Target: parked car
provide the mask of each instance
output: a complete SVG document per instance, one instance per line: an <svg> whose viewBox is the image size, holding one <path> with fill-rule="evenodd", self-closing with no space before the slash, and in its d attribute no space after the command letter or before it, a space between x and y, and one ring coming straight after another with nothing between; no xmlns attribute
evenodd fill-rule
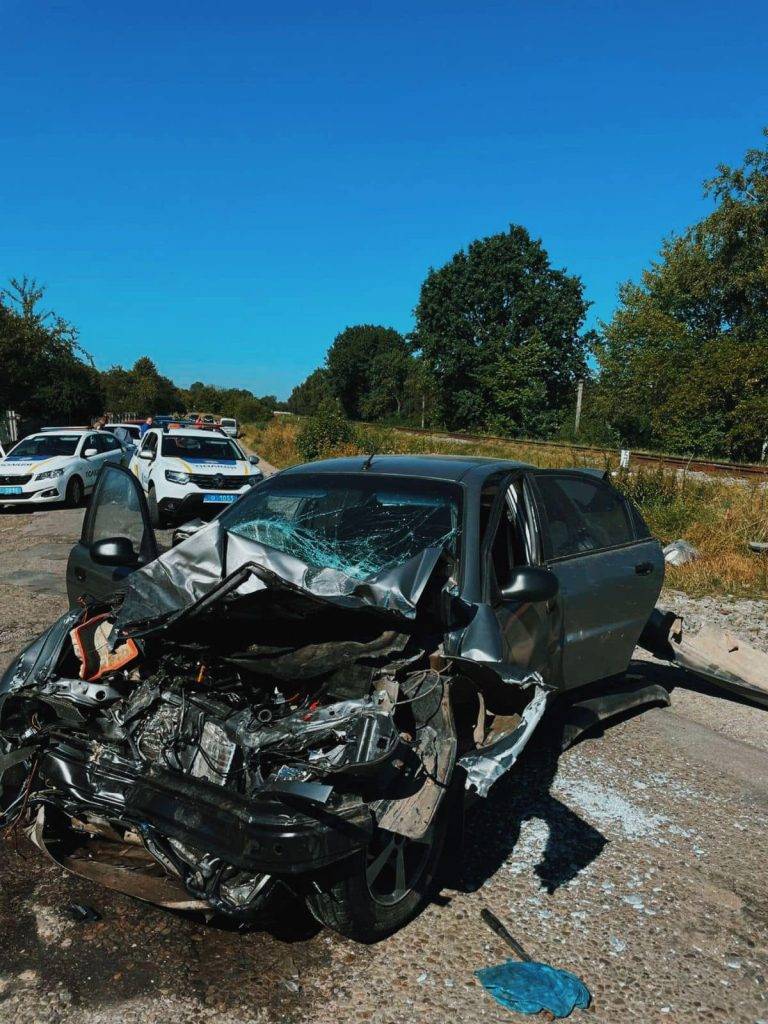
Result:
<svg viewBox="0 0 768 1024"><path fill-rule="evenodd" d="M235 418L223 417L220 420L218 425L224 433L233 438L237 438L239 435L239 429L238 422Z"/></svg>
<svg viewBox="0 0 768 1024"><path fill-rule="evenodd" d="M140 482L147 498L152 525L158 527L198 516L217 513L263 479L256 455L247 456L236 442L218 431L179 427L175 429L165 428L152 428L145 433L138 450L130 462L130 468Z"/></svg>
<svg viewBox="0 0 768 1024"><path fill-rule="evenodd" d="M81 505L85 495L91 493L100 469L105 462L121 462L125 451L118 440L109 433L84 429L58 428L32 434L15 444L0 462L0 504L35 506L63 502L72 508Z"/></svg>
<svg viewBox="0 0 768 1024"><path fill-rule="evenodd" d="M72 609L15 660L0 685L0 822L9 823L19 811L36 816L32 836L63 865L167 906L211 907L240 921L259 912L277 880L300 892L319 921L365 942L397 929L418 910L435 877L457 786L482 796L516 761L555 696L624 672L664 581L664 556L636 509L601 476L587 471L547 471L495 460L396 456L331 460L289 469L265 481L179 545L159 556L146 495L136 476L114 465L103 471L66 571ZM131 850L131 872L116 870L122 845ZM158 894L158 864L167 875Z"/></svg>

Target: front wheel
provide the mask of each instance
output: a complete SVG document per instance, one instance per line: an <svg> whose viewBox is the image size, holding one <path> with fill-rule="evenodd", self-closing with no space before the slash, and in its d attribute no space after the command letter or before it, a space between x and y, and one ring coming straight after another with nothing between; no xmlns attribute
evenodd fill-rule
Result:
<svg viewBox="0 0 768 1024"><path fill-rule="evenodd" d="M366 943L374 942L396 931L418 913L433 889L446 834L446 815L442 814L421 842L381 829L377 830L369 846L356 856L350 873L307 898L308 909L319 922L350 938Z"/></svg>
<svg viewBox="0 0 768 1024"><path fill-rule="evenodd" d="M82 482L79 477L73 476L69 481L66 488L65 499L66 506L70 508L77 508L82 505L84 498L84 487Z"/></svg>
<svg viewBox="0 0 768 1024"><path fill-rule="evenodd" d="M151 486L148 493L148 506L150 522L154 529L164 529L167 525L167 521L165 516L160 509L157 501L155 488Z"/></svg>

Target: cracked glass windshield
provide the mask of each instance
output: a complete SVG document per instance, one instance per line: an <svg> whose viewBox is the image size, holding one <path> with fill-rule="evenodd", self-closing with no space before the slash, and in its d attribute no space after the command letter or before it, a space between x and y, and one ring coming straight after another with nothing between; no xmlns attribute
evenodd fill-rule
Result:
<svg viewBox="0 0 768 1024"><path fill-rule="evenodd" d="M460 490L456 485L445 482L378 475L286 474L275 477L261 485L220 518L222 525L230 532L289 554L312 566L338 570L357 580L371 579L385 570L402 564L427 547L443 547L457 557L460 519Z"/></svg>

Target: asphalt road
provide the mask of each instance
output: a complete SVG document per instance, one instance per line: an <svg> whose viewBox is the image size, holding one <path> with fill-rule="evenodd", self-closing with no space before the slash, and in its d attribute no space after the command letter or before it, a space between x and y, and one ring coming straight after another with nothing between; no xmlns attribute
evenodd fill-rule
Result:
<svg viewBox="0 0 768 1024"><path fill-rule="evenodd" d="M768 712L689 689L682 674L649 666L675 685L671 708L647 711L556 757L543 730L514 775L503 780L469 815L465 844L445 889L417 920L393 937L373 947L360 946L319 928L287 897L278 902L264 928L239 933L176 917L65 874L25 842L0 841L0 1021L93 1024L116 1020L184 1024L195 1021L319 1024L366 1021L393 1024L524 1020L497 1007L473 979L473 970L506 959L506 950L478 919L484 905L502 917L532 955L583 976L594 995L594 1022L768 1022L768 902L764 879L768 848ZM66 607L63 574L68 549L78 533L82 512L0 514L0 665ZM768 648L764 605L721 606L686 601L688 614L728 616ZM66 911L72 901L93 905L103 917L97 924L76 924Z"/></svg>

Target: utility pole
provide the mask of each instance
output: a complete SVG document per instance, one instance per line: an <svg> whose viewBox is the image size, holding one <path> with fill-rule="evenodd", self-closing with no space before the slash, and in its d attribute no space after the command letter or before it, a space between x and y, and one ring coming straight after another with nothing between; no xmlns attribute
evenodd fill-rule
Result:
<svg viewBox="0 0 768 1024"><path fill-rule="evenodd" d="M577 393L575 417L574 436L578 435L582 409L583 392L584 382L580 379L577 384Z"/></svg>
<svg viewBox="0 0 768 1024"><path fill-rule="evenodd" d="M422 391L421 402L421 429L423 430L425 427L425 395Z"/></svg>

